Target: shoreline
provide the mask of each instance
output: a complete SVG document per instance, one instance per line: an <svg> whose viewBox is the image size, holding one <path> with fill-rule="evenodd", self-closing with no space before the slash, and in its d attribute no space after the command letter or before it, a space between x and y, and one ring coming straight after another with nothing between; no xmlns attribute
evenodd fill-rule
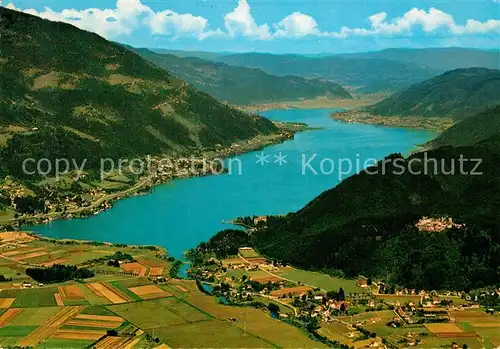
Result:
<svg viewBox="0 0 500 349"><path fill-rule="evenodd" d="M351 110L337 113L333 113L329 116L334 120L346 123L370 124L385 127L397 127L418 130L425 130L440 133L444 132L455 124L454 120L448 117L431 117L409 116L384 116L374 115L361 110Z"/></svg>
<svg viewBox="0 0 500 349"><path fill-rule="evenodd" d="M322 97L315 99L291 101L274 102L246 105L233 105L233 107L247 112L258 112L276 109L281 110L304 109L331 109L335 108L348 109L358 108L371 105L381 100L386 95L378 94L372 95L365 95L357 97L356 96L352 99L330 99L326 97Z"/></svg>
<svg viewBox="0 0 500 349"><path fill-rule="evenodd" d="M119 192L112 193L96 200L88 206L61 212L52 212L29 216L21 216L17 218L11 218L0 221L0 232L19 229L28 225L48 224L53 221L62 219L85 218L99 214L113 207L114 202L134 196L149 194L157 186L170 182L171 180L224 174L224 172L210 167L207 171L199 170L193 173L187 170L180 173L164 177L160 176L154 179L147 175L131 187ZM237 142L226 148L218 150L202 153L201 157L209 160L222 159L226 159L230 157L264 149L265 147L282 143L293 138L296 133L311 130L306 124L300 123L273 122L278 128L278 132L270 135L259 135L253 138L243 141Z"/></svg>

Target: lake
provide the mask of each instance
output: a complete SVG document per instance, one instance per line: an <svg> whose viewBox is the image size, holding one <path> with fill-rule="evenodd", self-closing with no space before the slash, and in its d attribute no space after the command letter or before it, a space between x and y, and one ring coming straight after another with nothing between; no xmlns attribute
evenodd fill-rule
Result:
<svg viewBox="0 0 500 349"><path fill-rule="evenodd" d="M159 245L165 247L173 257L181 257L185 251L208 239L218 231L232 227L222 222L243 216L283 214L300 209L322 192L335 186L342 179L357 172L374 161L395 152L406 154L416 146L434 138L434 132L358 124L346 124L332 120L328 115L336 110L320 109L316 110L272 110L261 113L270 119L282 121L304 122L319 129L298 133L293 140L268 147L261 151L248 153L225 160L232 173L222 175L175 180L157 187L148 195L132 197L116 202L113 208L98 215L82 219L60 220L48 224L28 227L32 231L50 237L101 241L117 243Z"/></svg>

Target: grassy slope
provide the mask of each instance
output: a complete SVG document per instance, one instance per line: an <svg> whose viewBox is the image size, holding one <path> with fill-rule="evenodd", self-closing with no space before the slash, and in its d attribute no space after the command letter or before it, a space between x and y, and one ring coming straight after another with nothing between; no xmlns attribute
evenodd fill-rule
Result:
<svg viewBox="0 0 500 349"><path fill-rule="evenodd" d="M11 125L23 126L27 131L16 132L8 142L8 148L3 150L4 169L8 172L20 166L20 161L27 157L62 157L78 159L153 154L165 152L178 152L185 153L191 150L220 144L225 145L260 134L275 133L275 126L268 120L233 109L219 102L120 46L109 42L95 34L80 30L68 24L52 22L0 7L2 46L0 53L0 124L4 127Z"/></svg>
<svg viewBox="0 0 500 349"><path fill-rule="evenodd" d="M315 79L307 79L296 76L287 76L281 77L268 74L259 69L232 66L222 63L217 63L197 58L190 57L182 58L169 54L158 54L146 49L131 49L146 59L176 76L186 80L197 88L219 99L230 103L243 105L248 104L298 100L299 98L310 99L326 96L332 98L352 99L351 95L338 84Z"/></svg>
<svg viewBox="0 0 500 349"><path fill-rule="evenodd" d="M500 97L498 93L500 89L500 71L483 68L471 68L451 71L439 76L414 85L407 89L393 95L366 109L370 114L385 116L412 116L435 117L451 117L460 120L494 106L500 104Z"/></svg>

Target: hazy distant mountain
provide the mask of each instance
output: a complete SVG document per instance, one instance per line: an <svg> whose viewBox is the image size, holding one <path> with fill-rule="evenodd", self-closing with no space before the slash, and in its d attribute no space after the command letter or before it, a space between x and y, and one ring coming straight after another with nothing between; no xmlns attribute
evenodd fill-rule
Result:
<svg viewBox="0 0 500 349"><path fill-rule="evenodd" d="M500 71L483 68L469 68L454 70L420 83L413 85L409 88L397 93L366 109L372 114L384 116L412 116L435 117L449 117L460 120L500 104Z"/></svg>
<svg viewBox="0 0 500 349"><path fill-rule="evenodd" d="M336 56L324 57L310 57L299 55L277 55L258 53L226 55L217 57L217 61L236 66L259 68L270 74L282 76L289 75L296 75L308 78L320 78L336 82L346 86L358 88L358 92L370 93L384 91L397 91L414 83L419 82L438 75L441 71L405 62L396 62L385 59L369 59L352 57L346 58Z"/></svg>
<svg viewBox="0 0 500 349"><path fill-rule="evenodd" d="M447 71L461 68L480 67L492 69L500 69L500 50L484 50L461 48L444 48L402 49L396 48L379 51L337 55L325 53L305 55L286 54L280 55L261 53L234 53L226 52L218 53L194 51L186 51L166 50L164 51L182 57L196 57L226 63L230 65L257 68L274 75L296 75L308 78L318 78L330 80L344 85L358 88L358 92L365 93L386 91L393 92L438 75Z"/></svg>
<svg viewBox="0 0 500 349"><path fill-rule="evenodd" d="M342 55L340 57L353 58L385 59L413 63L419 65L440 70L451 70L463 68L477 67L481 67L493 69L500 69L500 51L496 50L483 50L463 48L436 48L414 49L406 49L397 48L393 49L387 49L380 51Z"/></svg>
<svg viewBox="0 0 500 349"><path fill-rule="evenodd" d="M174 55L178 57L192 57L216 61L219 56L230 55L235 53L233 52L216 52L198 51L194 51L166 49L148 49L154 53L163 54L169 54Z"/></svg>
<svg viewBox="0 0 500 349"><path fill-rule="evenodd" d="M297 76L276 76L268 74L259 69L231 66L224 63L210 61L192 57L179 57L169 54L158 54L146 49L136 49L130 48L146 59L174 75L187 81L199 89L222 101L240 105L245 104L266 103L286 101L294 101L300 99L312 99L324 96L335 98L349 99L353 97L343 88L339 84L317 79L307 79Z"/></svg>

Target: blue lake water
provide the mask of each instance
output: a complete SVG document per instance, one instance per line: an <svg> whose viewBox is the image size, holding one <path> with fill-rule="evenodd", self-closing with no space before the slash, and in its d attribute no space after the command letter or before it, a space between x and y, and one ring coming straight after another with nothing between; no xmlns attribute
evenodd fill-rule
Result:
<svg viewBox="0 0 500 349"><path fill-rule="evenodd" d="M175 180L155 188L151 194L124 199L116 203L112 209L98 215L83 219L59 220L46 225L34 226L27 228L48 237L80 239L130 244L151 244L165 246L173 257L181 257L185 251L208 239L218 231L232 227L222 221L244 216L282 214L298 210L322 192L335 186L349 171L347 160L351 159L352 167L350 173L355 173L363 168L367 159L379 159L396 152L406 154L416 146L436 137L433 132L394 128L386 128L369 125L349 124L333 121L328 115L335 110L322 109L318 110L273 110L262 113L272 120L303 122L322 129L303 132L296 135L294 139L277 145L270 146L261 151L248 153L226 161L232 170L231 174ZM343 159L343 175L339 173L339 159ZM262 156L269 162L257 163L257 155ZM279 155L287 164L275 162Z"/></svg>

